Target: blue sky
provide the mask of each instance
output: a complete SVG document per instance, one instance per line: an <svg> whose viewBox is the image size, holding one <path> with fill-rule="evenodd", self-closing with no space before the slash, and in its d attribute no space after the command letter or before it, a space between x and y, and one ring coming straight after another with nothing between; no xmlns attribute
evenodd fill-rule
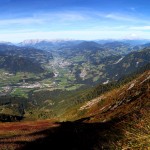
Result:
<svg viewBox="0 0 150 150"><path fill-rule="evenodd" d="M87 40L102 39L140 39L144 38L146 39L150 39L150 0L0 0L0 41L4 41L19 42L26 39L83 39Z"/></svg>

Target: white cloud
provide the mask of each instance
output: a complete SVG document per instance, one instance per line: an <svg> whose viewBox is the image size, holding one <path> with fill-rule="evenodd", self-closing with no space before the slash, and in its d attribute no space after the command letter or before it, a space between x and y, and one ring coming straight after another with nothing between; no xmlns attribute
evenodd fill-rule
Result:
<svg viewBox="0 0 150 150"><path fill-rule="evenodd" d="M138 33L139 34L133 33L129 33L131 34L126 34L128 35L124 36L124 39L131 39L129 40L135 39L139 39L144 38L140 36L142 35Z"/></svg>
<svg viewBox="0 0 150 150"><path fill-rule="evenodd" d="M131 7L129 8L131 11L135 11L137 9L135 7Z"/></svg>
<svg viewBox="0 0 150 150"><path fill-rule="evenodd" d="M64 12L60 12L50 13L38 14L34 15L34 17L39 18L43 18L45 20L53 20L58 19L62 21L70 21L83 20L87 19L87 16L84 14L76 12L70 11L66 11Z"/></svg>
<svg viewBox="0 0 150 150"><path fill-rule="evenodd" d="M12 25L14 24L23 25L30 24L28 25L36 24L40 24L55 22L64 22L69 21L67 22L77 21L81 21L87 19L87 16L79 13L73 12L57 12L55 13L49 13L33 14L33 16L24 18L22 16L22 18L6 19L1 19L0 22L0 26L5 25Z"/></svg>
<svg viewBox="0 0 150 150"><path fill-rule="evenodd" d="M150 26L134 26L132 27L128 28L131 30L150 30Z"/></svg>
<svg viewBox="0 0 150 150"><path fill-rule="evenodd" d="M43 22L43 20L36 18L20 18L16 19L6 19L0 20L0 26L5 25L21 24L23 25L30 24L37 24L38 23L39 24Z"/></svg>
<svg viewBox="0 0 150 150"><path fill-rule="evenodd" d="M111 13L106 15L103 17L110 19L121 21L134 21L138 19L135 18L127 15L119 14Z"/></svg>

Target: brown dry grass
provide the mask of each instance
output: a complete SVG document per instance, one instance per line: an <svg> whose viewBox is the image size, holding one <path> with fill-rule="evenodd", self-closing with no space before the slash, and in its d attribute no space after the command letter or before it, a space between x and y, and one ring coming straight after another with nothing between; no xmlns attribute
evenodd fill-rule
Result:
<svg viewBox="0 0 150 150"><path fill-rule="evenodd" d="M19 149L24 146L27 142L29 142L42 138L46 137L45 136L44 134L36 135L31 135L34 133L42 131L47 129L50 128L58 126L58 124L55 124L54 121L50 120L44 120L40 121L28 121L22 122L4 123L0 123L0 150L10 150Z"/></svg>

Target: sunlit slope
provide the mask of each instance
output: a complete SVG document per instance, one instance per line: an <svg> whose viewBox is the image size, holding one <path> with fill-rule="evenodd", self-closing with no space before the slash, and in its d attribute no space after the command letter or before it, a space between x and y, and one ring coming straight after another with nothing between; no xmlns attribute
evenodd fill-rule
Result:
<svg viewBox="0 0 150 150"><path fill-rule="evenodd" d="M146 71L130 82L124 85L119 88L117 88L99 96L99 97L93 99L87 102L80 104L73 108L68 109L72 113L67 112L67 113L62 116L64 116L68 119L78 119L86 117L90 117L89 123L90 122L104 122L112 119L117 117L121 117L125 115L139 110L143 107L148 103L149 103L150 97L150 71Z"/></svg>
<svg viewBox="0 0 150 150"><path fill-rule="evenodd" d="M150 71L146 71L135 79L127 84L121 87L122 88L115 89L92 100L81 105L76 106L76 108L70 108L68 112L62 117L72 120L78 119L79 122L89 123L91 124L102 123L102 129L98 130L99 138L95 149L101 149L105 148L112 149L150 149ZM109 142L109 146L108 143L106 143Z"/></svg>

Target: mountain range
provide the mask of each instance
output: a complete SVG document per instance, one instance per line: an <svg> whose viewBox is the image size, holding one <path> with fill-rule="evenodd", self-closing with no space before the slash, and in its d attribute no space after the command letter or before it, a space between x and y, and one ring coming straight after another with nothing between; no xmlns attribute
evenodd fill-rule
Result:
<svg viewBox="0 0 150 150"><path fill-rule="evenodd" d="M6 132L5 127L0 128L0 134L2 137L0 140L0 147L6 148L6 144L2 143L8 143L7 148L17 148L22 149L39 148L41 149L51 145L52 148L57 149L137 149L150 147L149 134L149 120L150 78L150 46L149 41L130 41L124 40L120 41L102 40L91 41L73 40L60 40L56 41L42 40L28 40L18 44L4 43L0 43L0 122L15 122L13 123L0 123L2 126L6 126L8 130ZM14 131L13 136L10 133L11 129ZM57 142L62 143L57 145Z"/></svg>

